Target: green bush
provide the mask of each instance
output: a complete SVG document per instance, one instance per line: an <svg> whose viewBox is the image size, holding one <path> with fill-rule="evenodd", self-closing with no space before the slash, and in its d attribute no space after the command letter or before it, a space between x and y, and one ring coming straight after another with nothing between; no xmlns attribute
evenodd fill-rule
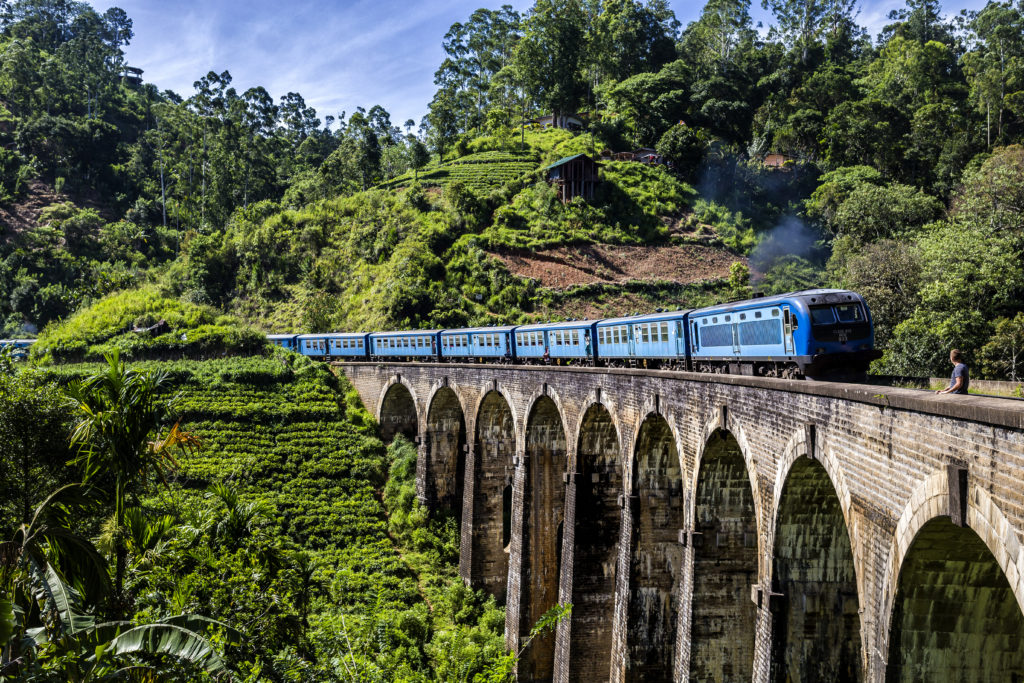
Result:
<svg viewBox="0 0 1024 683"><path fill-rule="evenodd" d="M232 353L250 354L264 351L268 343L263 335L244 326L238 320L219 314L214 308L184 302L164 296L157 288L151 286L109 295L61 323L47 326L32 349L33 358L49 357L55 361L98 360L106 353L117 350L124 359L183 357L201 358ZM135 325L140 322L158 326L150 331L136 329Z"/></svg>

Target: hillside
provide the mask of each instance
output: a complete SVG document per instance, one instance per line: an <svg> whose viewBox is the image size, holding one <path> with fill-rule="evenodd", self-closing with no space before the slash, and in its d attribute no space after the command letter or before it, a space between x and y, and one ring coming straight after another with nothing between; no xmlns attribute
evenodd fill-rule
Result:
<svg viewBox="0 0 1024 683"><path fill-rule="evenodd" d="M501 652L504 616L494 603L466 589L457 576L457 530L444 519L430 520L414 501L415 449L402 440L386 450L352 388L321 365L291 354L278 353L270 357L205 361L145 362L133 368L168 373L172 381L166 392L183 427L201 439L202 448L181 455L168 489L154 488L141 506L164 515L158 545L145 557L133 554L130 570L137 619L145 619L187 611L228 622L244 631L243 645L225 648L225 655L239 675L279 681L299 674L306 680L420 681L446 679L455 672L470 677ZM43 377L65 383L103 370L105 366L78 364L48 371ZM411 515L419 520L414 542L406 519ZM228 486L224 492L212 489L216 482Z"/></svg>

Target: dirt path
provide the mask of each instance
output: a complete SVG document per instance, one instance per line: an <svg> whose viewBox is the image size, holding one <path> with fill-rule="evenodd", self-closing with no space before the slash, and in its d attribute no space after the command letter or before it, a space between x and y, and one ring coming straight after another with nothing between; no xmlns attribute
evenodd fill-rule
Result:
<svg viewBox="0 0 1024 683"><path fill-rule="evenodd" d="M616 284L632 281L668 281L684 284L727 277L732 263L743 259L721 249L698 245L644 246L585 245L576 247L563 247L527 254L491 254L499 259L516 275L537 280L541 286L553 289L564 289L575 286L598 283Z"/></svg>

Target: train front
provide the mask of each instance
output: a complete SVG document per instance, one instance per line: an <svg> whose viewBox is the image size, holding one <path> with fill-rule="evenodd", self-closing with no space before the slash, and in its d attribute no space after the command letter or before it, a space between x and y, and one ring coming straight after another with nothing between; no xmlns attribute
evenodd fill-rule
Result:
<svg viewBox="0 0 1024 683"><path fill-rule="evenodd" d="M805 376L812 379L839 381L859 381L864 379L870 363L882 355L874 346L873 325L869 308L860 295L853 292L842 290L820 291L801 297L803 322L810 325L807 340L810 361L802 368Z"/></svg>

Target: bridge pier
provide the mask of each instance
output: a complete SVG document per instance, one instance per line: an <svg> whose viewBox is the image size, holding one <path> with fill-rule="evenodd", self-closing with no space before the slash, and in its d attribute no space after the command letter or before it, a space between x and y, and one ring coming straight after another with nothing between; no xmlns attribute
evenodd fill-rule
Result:
<svg viewBox="0 0 1024 683"><path fill-rule="evenodd" d="M431 488L458 501L456 422L441 417L440 386L448 387L462 409L465 448L460 577L505 602L508 645L519 646L535 618L555 600L574 603L572 616L559 625L554 640L525 654L519 681L649 680L776 681L791 675L879 683L919 680L1024 681L1024 403L842 384L620 369L350 363L341 366L380 421L383 435L420 434L422 491L429 502ZM544 426L555 424L563 431L559 444Z"/></svg>

